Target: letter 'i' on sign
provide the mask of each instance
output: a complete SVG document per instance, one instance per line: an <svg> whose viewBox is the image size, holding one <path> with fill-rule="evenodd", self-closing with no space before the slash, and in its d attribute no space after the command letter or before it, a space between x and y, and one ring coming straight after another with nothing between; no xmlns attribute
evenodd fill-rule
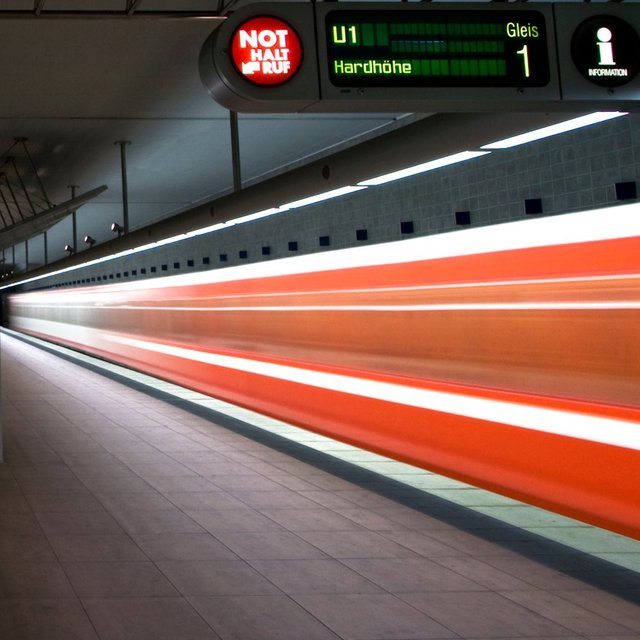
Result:
<svg viewBox="0 0 640 640"><path fill-rule="evenodd" d="M231 56L234 67L247 81L257 85L280 85L291 79L299 69L302 61L302 47L300 39L291 26L282 20L272 17L256 17L248 20L240 25L233 35L231 46Z"/></svg>

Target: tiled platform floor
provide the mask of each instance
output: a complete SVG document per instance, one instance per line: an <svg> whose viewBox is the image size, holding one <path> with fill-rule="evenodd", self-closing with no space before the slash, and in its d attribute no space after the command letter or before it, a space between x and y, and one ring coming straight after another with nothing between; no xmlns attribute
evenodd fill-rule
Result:
<svg viewBox="0 0 640 640"><path fill-rule="evenodd" d="M286 640L345 639L414 640L446 638L627 640L640 638L640 581L638 574L383 477L270 434L262 436L229 418L218 424L3 334L0 339L6 464L0 467L0 639L15 640L131 639L178 640L207 639Z"/></svg>

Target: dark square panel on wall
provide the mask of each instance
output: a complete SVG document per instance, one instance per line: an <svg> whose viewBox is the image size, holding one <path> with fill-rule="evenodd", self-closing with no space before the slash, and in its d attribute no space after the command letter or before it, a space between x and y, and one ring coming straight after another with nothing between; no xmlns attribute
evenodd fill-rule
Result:
<svg viewBox="0 0 640 640"><path fill-rule="evenodd" d="M415 230L413 221L402 221L400 224L400 229L402 234L410 234L414 233Z"/></svg>
<svg viewBox="0 0 640 640"><path fill-rule="evenodd" d="M356 239L359 241L364 241L368 240L368 230L366 229L357 229L356 232Z"/></svg>
<svg viewBox="0 0 640 640"><path fill-rule="evenodd" d="M615 183L615 191L617 200L628 200L637 198L637 190L635 181L626 181L624 182L619 182Z"/></svg>
<svg viewBox="0 0 640 640"><path fill-rule="evenodd" d="M539 214L543 212L542 198L529 198L524 200L525 206L525 214Z"/></svg>
<svg viewBox="0 0 640 640"><path fill-rule="evenodd" d="M455 211L455 217L456 225L469 225L471 222L471 211Z"/></svg>

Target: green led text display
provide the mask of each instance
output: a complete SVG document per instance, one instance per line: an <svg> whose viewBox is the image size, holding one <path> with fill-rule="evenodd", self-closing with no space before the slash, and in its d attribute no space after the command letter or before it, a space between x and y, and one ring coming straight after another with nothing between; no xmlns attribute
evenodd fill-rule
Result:
<svg viewBox="0 0 640 640"><path fill-rule="evenodd" d="M373 10L361 11L349 10L328 12L326 19L327 57L329 76L333 85L344 87L540 87L549 83L549 64L544 16L536 11L415 10L411 11Z"/></svg>

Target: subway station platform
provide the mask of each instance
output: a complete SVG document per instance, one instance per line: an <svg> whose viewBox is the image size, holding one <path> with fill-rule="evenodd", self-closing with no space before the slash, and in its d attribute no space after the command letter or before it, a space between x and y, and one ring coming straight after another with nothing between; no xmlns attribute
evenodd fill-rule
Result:
<svg viewBox="0 0 640 640"><path fill-rule="evenodd" d="M618 640L640 638L640 543L355 449L100 361L3 333L0 338L5 463L0 466L0 638L10 640L194 640L199 639L286 640L561 639Z"/></svg>

